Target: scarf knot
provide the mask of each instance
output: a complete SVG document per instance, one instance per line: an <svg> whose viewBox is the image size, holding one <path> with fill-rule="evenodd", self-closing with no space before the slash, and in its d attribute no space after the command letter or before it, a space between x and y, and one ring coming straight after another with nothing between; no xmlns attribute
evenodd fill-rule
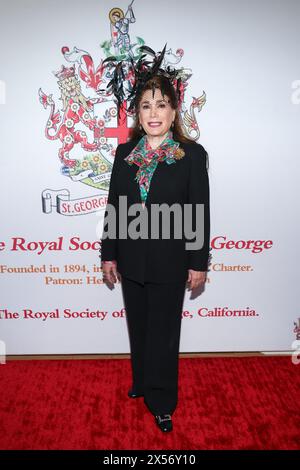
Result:
<svg viewBox="0 0 300 470"><path fill-rule="evenodd" d="M136 174L135 180L139 184L142 203L145 203L149 191L151 180L158 164L160 162L166 161L167 164L171 164L176 162L176 153L180 144L173 140L173 136L170 130L164 140L156 149L152 149L149 144L146 135L142 137L136 146L126 158L124 159L129 165L136 164L139 168Z"/></svg>

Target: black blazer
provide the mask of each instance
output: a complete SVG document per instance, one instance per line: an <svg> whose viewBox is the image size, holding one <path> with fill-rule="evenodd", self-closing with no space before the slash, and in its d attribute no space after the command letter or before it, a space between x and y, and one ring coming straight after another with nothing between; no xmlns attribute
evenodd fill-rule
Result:
<svg viewBox="0 0 300 470"><path fill-rule="evenodd" d="M208 160L207 153L202 145L197 143L180 143L180 147L184 150L185 156L174 163L159 162L152 178L146 201L146 206L148 210L149 231L151 235L150 210L150 204L171 204L178 203L182 205L186 203L204 203L204 244L200 250L187 250L185 244L187 240L183 235L181 239L172 239L174 227L171 223L171 239L162 239L161 232L158 239L147 239L139 238L135 240L129 239L114 239L104 238L102 232L101 255L102 261L111 260L117 260L117 270L121 275L142 283L146 281L163 283L188 280L188 269L207 271L208 267L210 239L209 181L207 172ZM137 144L138 140L118 145L112 170L108 198L108 203L113 205L119 216L119 196L127 195L127 207L134 203L141 203L139 183L134 180L138 167L134 163L131 167L124 159ZM127 217L129 223L137 216ZM104 230L108 227L105 223Z"/></svg>

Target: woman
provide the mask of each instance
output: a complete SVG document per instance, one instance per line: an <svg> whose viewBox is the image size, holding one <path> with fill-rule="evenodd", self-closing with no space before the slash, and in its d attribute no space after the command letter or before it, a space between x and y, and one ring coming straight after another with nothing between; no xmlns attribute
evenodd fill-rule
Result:
<svg viewBox="0 0 300 470"><path fill-rule="evenodd" d="M108 204L116 210L117 236L108 235L103 232L101 253L104 282L112 285L120 278L126 311L131 352L132 378L132 387L128 394L132 398L143 397L160 430L167 433L173 429L172 416L177 405L178 385L178 364L181 318L185 290L187 281L190 289L194 289L205 282L209 256L210 217L209 208L209 184L207 172L207 153L202 146L185 137L180 124L179 103L180 95L173 85L172 77L160 68L161 55L139 82L134 91L135 124L130 141L117 147L110 183ZM155 225L150 217L153 206L163 205L169 210L174 204L183 209L185 204L190 204L193 229L197 218L196 204L204 204L204 218L201 222L201 228L204 232L204 241L199 249L186 249L186 242L197 238L187 238L183 233L180 238L175 236L176 229L184 227L184 218L176 221L169 216L168 222L169 236L164 238L163 232L167 222L166 216L158 228L158 235L151 237L151 228ZM121 236L119 230L121 223L119 217L126 210L119 196L126 196L127 229L135 219L127 210L134 204L139 203L141 216L140 223L148 227L147 237Z"/></svg>

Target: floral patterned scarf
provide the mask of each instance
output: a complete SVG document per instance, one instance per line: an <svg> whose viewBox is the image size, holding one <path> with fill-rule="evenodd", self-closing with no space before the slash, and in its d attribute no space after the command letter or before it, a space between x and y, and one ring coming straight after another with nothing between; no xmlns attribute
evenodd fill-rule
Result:
<svg viewBox="0 0 300 470"><path fill-rule="evenodd" d="M142 203L144 207L146 201L152 177L159 162L166 161L167 164L171 164L176 162L176 160L182 158L184 154L183 150L179 148L180 143L173 140L173 135L170 130L164 140L156 149L152 149L149 144L146 135L142 137L136 146L125 159L129 165L136 164L139 168L136 174L135 180L139 184Z"/></svg>

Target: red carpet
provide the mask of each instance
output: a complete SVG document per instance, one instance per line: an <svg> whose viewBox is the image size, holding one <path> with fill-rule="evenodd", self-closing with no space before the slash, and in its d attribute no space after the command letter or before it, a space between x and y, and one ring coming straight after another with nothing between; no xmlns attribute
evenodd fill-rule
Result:
<svg viewBox="0 0 300 470"><path fill-rule="evenodd" d="M174 431L169 434L162 434L141 399L127 399L127 390L130 385L130 360L86 360L12 361L0 366L0 383L1 387L0 414L1 449L102 449L110 450L128 449L176 449L180 450L211 449L300 449L300 409L299 405L300 385L300 365L293 365L290 357L228 357L214 358L180 359L180 372L179 404L173 417Z"/></svg>

